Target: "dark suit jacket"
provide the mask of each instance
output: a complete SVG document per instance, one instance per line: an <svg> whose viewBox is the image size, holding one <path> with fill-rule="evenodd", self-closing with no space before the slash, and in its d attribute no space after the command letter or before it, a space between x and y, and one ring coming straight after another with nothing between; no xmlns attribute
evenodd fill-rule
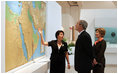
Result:
<svg viewBox="0 0 118 74"><path fill-rule="evenodd" d="M105 67L105 60L104 53L106 49L106 42L107 41L103 40L99 42L95 45L95 43L93 47L94 53L94 57L95 55L96 60L98 63L102 63L103 67Z"/></svg>
<svg viewBox="0 0 118 74"><path fill-rule="evenodd" d="M85 31L83 31L78 37L77 42L76 40L75 51L75 69L76 71L85 70L91 70L92 68L92 62L94 57L93 56L92 42L91 39L90 35Z"/></svg>

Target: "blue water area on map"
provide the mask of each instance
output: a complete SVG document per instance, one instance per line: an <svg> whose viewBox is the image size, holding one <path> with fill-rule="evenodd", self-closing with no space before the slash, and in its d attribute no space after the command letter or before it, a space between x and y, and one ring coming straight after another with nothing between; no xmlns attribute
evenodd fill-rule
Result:
<svg viewBox="0 0 118 74"><path fill-rule="evenodd" d="M39 31L36 29L35 28L33 23L32 22L32 26L34 34L35 34Z"/></svg>
<svg viewBox="0 0 118 74"><path fill-rule="evenodd" d="M24 55L27 60L28 60L28 57L27 54L28 56L27 52L26 45L24 41L24 36L22 30L21 24L19 24L20 32L20 34L22 42L22 46Z"/></svg>
<svg viewBox="0 0 118 74"><path fill-rule="evenodd" d="M35 29L33 22L32 25L33 31L35 34L38 33L39 37L37 48L36 48L34 53L32 57L31 55L31 58L27 61L31 61L31 60L39 57L43 55L45 55L45 51L44 53L40 53L41 51L40 46L41 48L41 38L39 33L37 29ZM44 30L42 30L43 34L43 37L45 41L45 35Z"/></svg>
<svg viewBox="0 0 118 74"><path fill-rule="evenodd" d="M8 1L6 2L10 9L16 14L21 15L22 3L23 2L15 1Z"/></svg>
<svg viewBox="0 0 118 74"><path fill-rule="evenodd" d="M33 31L35 34L38 33L39 37L37 48L36 48L34 53L29 60L28 59L27 55L27 51L26 46L24 40L24 36L22 30L21 24L19 24L20 32L22 42L22 46L24 55L25 56L27 60L30 61L43 55L45 55L45 51L44 53L40 53L41 49L40 50L41 44L41 38L39 33L37 29L35 29L33 22L32 25ZM42 31L43 33L44 41L45 39L45 35L44 30Z"/></svg>
<svg viewBox="0 0 118 74"><path fill-rule="evenodd" d="M35 1L32 1L33 8L36 8Z"/></svg>

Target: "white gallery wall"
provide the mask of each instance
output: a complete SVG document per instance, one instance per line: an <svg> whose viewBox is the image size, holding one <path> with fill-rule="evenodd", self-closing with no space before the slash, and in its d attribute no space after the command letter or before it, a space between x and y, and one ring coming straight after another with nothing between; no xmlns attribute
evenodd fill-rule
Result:
<svg viewBox="0 0 118 74"><path fill-rule="evenodd" d="M95 33L95 27L107 27L105 26L110 27L112 26L113 28L113 26L116 27L117 27L117 9L81 9L80 15L80 19L82 20L86 20L88 23L88 25L87 32L91 35L92 39L92 43L94 43L95 39L94 37L95 35L94 31Z"/></svg>
<svg viewBox="0 0 118 74"><path fill-rule="evenodd" d="M1 64L0 62L1 66L1 72L5 72L5 2L3 0L1 3L2 8L1 6Z"/></svg>

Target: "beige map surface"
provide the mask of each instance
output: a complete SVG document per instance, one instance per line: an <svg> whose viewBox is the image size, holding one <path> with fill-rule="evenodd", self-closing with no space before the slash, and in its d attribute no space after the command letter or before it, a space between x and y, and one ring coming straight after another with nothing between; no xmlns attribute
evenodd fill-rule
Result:
<svg viewBox="0 0 118 74"><path fill-rule="evenodd" d="M32 61L32 59L34 59L44 55L39 52L35 52L37 48L37 51L39 51L41 50L37 47L41 47L40 36L38 33L38 28L40 28L44 30L44 36L45 34L46 15L46 4L44 2L38 1L34 2L35 5L35 9L33 6L33 2L31 1L18 1L18 7L22 7L20 13L21 11L20 15L14 12L10 6L10 2L7 1L6 4L6 17L5 34L5 68L6 72L13 69L26 63ZM11 5L13 5L13 3L15 7L15 4L15 3L11 1ZM15 10L17 8L16 6ZM21 28L20 26L21 24ZM40 55L37 55L38 54Z"/></svg>

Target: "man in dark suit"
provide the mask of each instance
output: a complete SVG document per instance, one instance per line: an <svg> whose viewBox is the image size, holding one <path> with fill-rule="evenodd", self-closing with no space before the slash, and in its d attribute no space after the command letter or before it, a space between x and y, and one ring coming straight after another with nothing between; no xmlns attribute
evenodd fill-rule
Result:
<svg viewBox="0 0 118 74"><path fill-rule="evenodd" d="M94 57L93 56L92 43L90 35L85 31L88 25L86 21L84 20L79 20L75 26L75 28L79 33L78 38L76 42L75 49L75 66L74 64L75 70L79 73L90 73L92 68L92 64Z"/></svg>

